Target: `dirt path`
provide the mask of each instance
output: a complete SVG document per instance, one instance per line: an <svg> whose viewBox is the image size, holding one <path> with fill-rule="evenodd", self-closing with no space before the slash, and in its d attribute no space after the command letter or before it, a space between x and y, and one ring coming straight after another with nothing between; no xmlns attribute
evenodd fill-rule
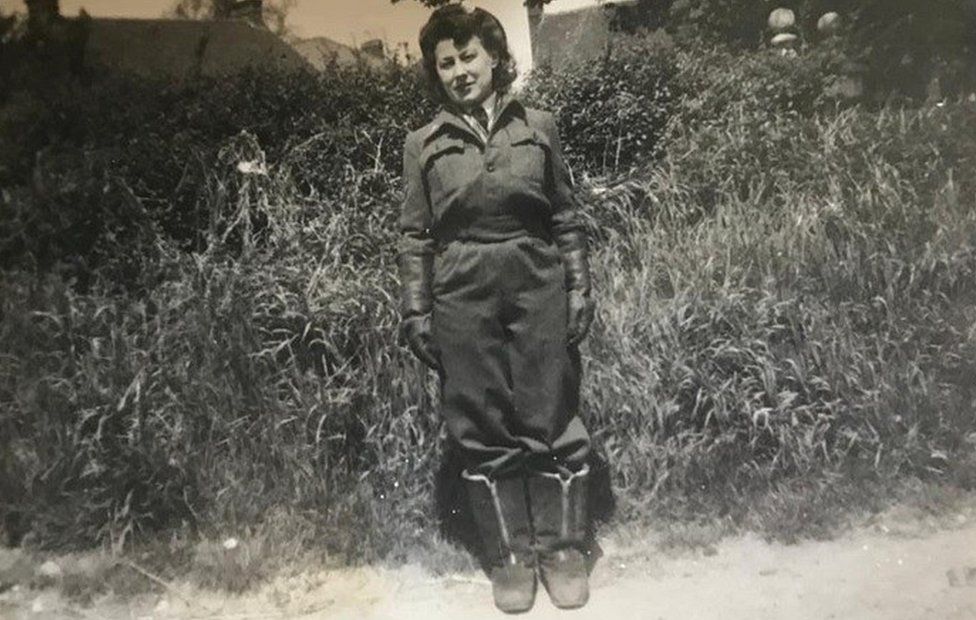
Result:
<svg viewBox="0 0 976 620"><path fill-rule="evenodd" d="M625 566L610 554L594 573L591 603L585 609L569 613L553 609L542 592L535 609L525 617L539 618L703 620L812 619L976 619L976 525L912 540L863 534L831 542L781 546L749 537L722 543L714 556L644 559ZM368 618L468 619L500 617L485 608L489 594L487 585L444 582L425 583L417 577L403 579L399 597L378 598Z"/></svg>
<svg viewBox="0 0 976 620"><path fill-rule="evenodd" d="M750 536L725 540L707 552L685 551L666 556L638 537L619 534L603 542L606 554L593 573L591 603L581 611L565 612L554 609L541 590L535 608L523 618L726 620L799 619L976 620L976 518L959 514L950 529L870 527L827 542L806 542L794 545L769 544ZM106 598L87 608L66 604L55 589L38 591L16 588L0 594L0 616L7 620L35 620L59 618L153 620L185 619L238 620L285 618L344 620L376 619L469 620L505 617L491 608L489 583L481 574L469 573L437 578L413 565L394 570L362 569L321 572L280 579L254 593L239 597L198 590L187 584L175 584L165 595L143 596L123 601Z"/></svg>

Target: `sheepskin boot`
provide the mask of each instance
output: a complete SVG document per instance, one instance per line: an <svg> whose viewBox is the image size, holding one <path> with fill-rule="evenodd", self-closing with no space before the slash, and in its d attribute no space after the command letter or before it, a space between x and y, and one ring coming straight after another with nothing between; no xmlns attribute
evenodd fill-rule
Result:
<svg viewBox="0 0 976 620"><path fill-rule="evenodd" d="M585 553L586 549L587 509L587 481L590 467L585 466L575 473L566 469L556 472L533 472L528 478L531 512L537 548L537 560L540 577L554 605L563 609L571 609L585 606L589 596L588 575Z"/></svg>
<svg viewBox="0 0 976 620"><path fill-rule="evenodd" d="M493 479L486 476L463 471L461 477L465 480L475 522L481 536L496 608L507 613L518 613L528 611L534 604L536 588L535 556L532 546L532 534L527 502L525 480L522 476Z"/></svg>

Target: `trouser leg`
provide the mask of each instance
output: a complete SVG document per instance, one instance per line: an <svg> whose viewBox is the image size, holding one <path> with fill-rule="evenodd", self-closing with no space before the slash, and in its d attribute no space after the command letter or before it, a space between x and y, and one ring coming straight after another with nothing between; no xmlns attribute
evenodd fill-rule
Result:
<svg viewBox="0 0 976 620"><path fill-rule="evenodd" d="M433 336L441 360L441 412L451 436L460 449L466 466L471 472L500 477L513 474L521 468L523 457L521 445L507 426L513 405L510 370L507 358L505 331L500 319L501 295L491 278L492 270L484 264L491 259L489 250L476 244L452 244L445 252L449 255L439 262L445 267L435 275L436 292L433 319Z"/></svg>
<svg viewBox="0 0 976 620"><path fill-rule="evenodd" d="M548 470L559 465L576 471L585 464L590 448L590 439L579 415L581 369L578 349L568 345L567 326L567 301L561 257L555 247L539 239L531 238L523 241L511 260L517 264L513 270L523 274L518 287L513 287L508 298L506 324L510 342L509 357L512 379L513 414L510 424L528 452L527 467L531 470Z"/></svg>

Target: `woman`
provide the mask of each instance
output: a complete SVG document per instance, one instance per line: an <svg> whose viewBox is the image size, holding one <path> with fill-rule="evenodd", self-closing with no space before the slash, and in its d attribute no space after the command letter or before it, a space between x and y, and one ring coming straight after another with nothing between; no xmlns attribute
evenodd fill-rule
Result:
<svg viewBox="0 0 976 620"><path fill-rule="evenodd" d="M443 414L452 440L460 447L466 466L463 476L488 561L496 606L507 612L526 611L534 602L537 572L555 605L566 608L581 607L589 598L585 554L587 458L591 442L578 414L580 369L577 345L586 334L593 316L585 238L552 115L523 106L508 90L516 75L503 28L495 17L483 10L449 5L434 12L420 34L423 68L443 108L431 123L407 136L402 167L406 193L402 207L399 265L402 288L402 333L415 355L440 373Z"/></svg>

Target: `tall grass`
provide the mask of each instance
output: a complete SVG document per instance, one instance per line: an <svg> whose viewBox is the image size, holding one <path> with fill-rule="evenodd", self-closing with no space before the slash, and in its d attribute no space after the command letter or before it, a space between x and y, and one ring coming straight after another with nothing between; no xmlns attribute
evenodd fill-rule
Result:
<svg viewBox="0 0 976 620"><path fill-rule="evenodd" d="M605 443L620 477L621 494L638 511L736 513L748 521L752 495L766 493L787 481L837 481L853 475L878 481L920 475L971 487L976 421L972 380L976 375L972 329L976 230L973 185L968 172L976 156L969 134L976 126L973 106L924 110L848 110L832 116L752 115L733 107L724 121L676 132L666 162L618 185L600 188L590 210L594 231L606 239L595 260L602 310L591 344L586 395L598 429L607 429Z"/></svg>
<svg viewBox="0 0 976 620"><path fill-rule="evenodd" d="M222 213L211 213L206 251L188 254L163 244L160 269L169 276L144 296L119 297L112 282L96 281L81 295L55 274L5 273L3 311L5 423L11 434L5 483L14 489L6 508L29 513L32 529L46 545L87 544L100 539L119 545L143 530L186 523L205 527L253 523L283 504L300 514L315 513L316 531L329 550L356 558L385 547L378 541L392 505L375 497L394 482L412 443L437 435L431 416L415 407L420 376L404 352L393 345L396 319L391 262L395 202L362 199L376 210L365 214L347 206L327 213L322 202L297 197L288 157L280 165L254 164L261 150L252 135L228 140L210 174L208 204ZM399 492L417 495L424 479L409 475L398 482ZM418 451L419 469L431 455Z"/></svg>
<svg viewBox="0 0 976 620"><path fill-rule="evenodd" d="M45 547L116 546L185 528L211 534L265 526L271 544L301 544L350 563L397 556L437 535L433 488L443 445L433 378L396 343L395 221L400 196L397 109L414 92L400 82L348 80L348 91L371 88L347 118L305 117L283 81L280 95L295 104L283 134L254 121L247 130L194 129L204 114L157 127L176 127L178 152L195 154L179 170L169 159L149 172L178 172L179 185L115 164L71 165L81 184L56 174L42 192L12 181L4 188L0 323L0 513L32 544ZM961 103L926 109L765 109L755 92L734 96L724 89L683 94L667 127L662 157L622 176L580 177L579 188L592 238L599 315L585 349L585 417L609 463L623 518L721 519L776 535L803 533L815 519L783 516L802 502L858 502L854 480L880 484L917 476L968 489L976 483L973 306L976 259L974 105ZM63 202L81 187L93 234L78 241ZM167 101L168 110L214 110L218 90L201 89ZM679 57L678 68L705 84L720 77ZM69 161L92 162L98 152L80 148ZM710 95L732 103L709 106ZM151 149L135 144L133 157Z"/></svg>

